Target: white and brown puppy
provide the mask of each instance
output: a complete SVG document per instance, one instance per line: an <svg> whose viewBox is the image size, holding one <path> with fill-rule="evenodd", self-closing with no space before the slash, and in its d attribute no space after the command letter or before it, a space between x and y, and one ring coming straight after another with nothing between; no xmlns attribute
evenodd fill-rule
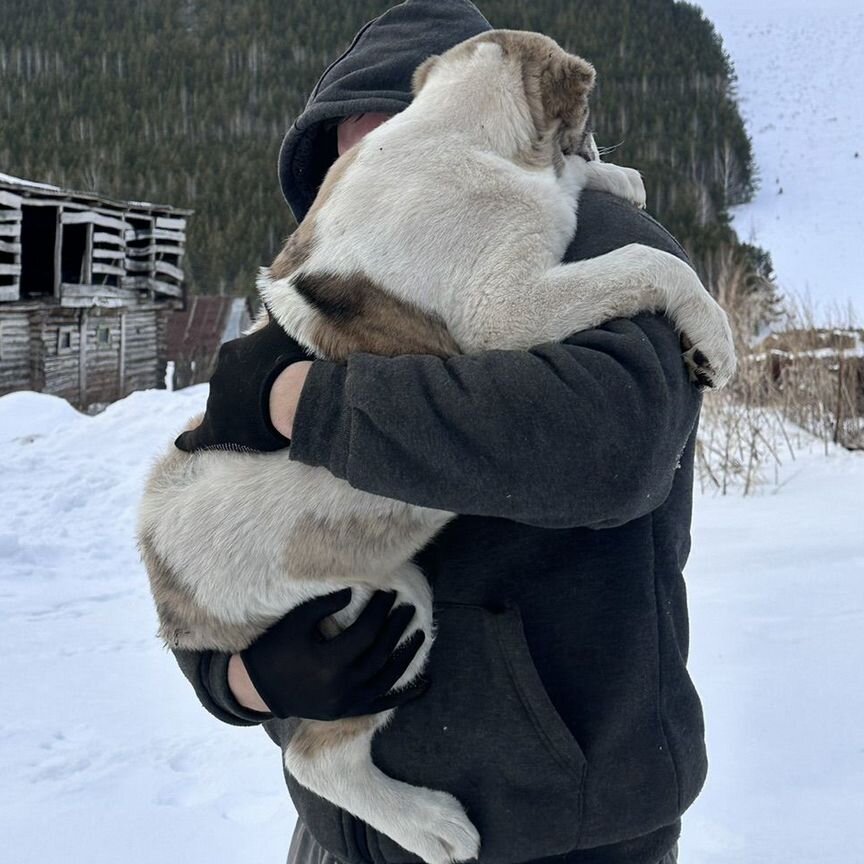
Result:
<svg viewBox="0 0 864 864"><path fill-rule="evenodd" d="M309 214L259 282L260 294L285 330L321 357L341 360L351 352L451 354L493 348L522 349L645 310L664 310L691 345L683 360L701 383L722 387L736 366L727 318L685 263L666 253L635 244L580 263L559 264L576 228L576 205L582 188L606 189L644 206L644 190L638 172L600 163L585 124L594 69L541 34L491 30L425 62L415 73L415 99L409 108L369 134L332 167ZM162 637L170 647L238 652L291 608L312 597L351 585L353 603L330 620L335 629L351 623L374 589L396 589L399 602L416 605L415 627L426 630L426 642L397 686L404 686L421 671L432 643L432 605L429 584L410 560L454 515L362 493L325 471L290 461L287 454L184 453L172 448L152 471L140 511L140 543L160 618ZM458 801L449 794L395 781L378 770L370 758L370 739L393 712L335 722L301 721L284 754L286 768L301 784L363 820L431 864L470 859L478 854L480 838Z"/></svg>

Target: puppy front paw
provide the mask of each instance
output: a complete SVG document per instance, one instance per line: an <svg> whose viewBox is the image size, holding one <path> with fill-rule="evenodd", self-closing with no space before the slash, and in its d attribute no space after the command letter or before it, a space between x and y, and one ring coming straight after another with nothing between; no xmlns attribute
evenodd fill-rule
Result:
<svg viewBox="0 0 864 864"><path fill-rule="evenodd" d="M737 361L732 334L724 313L720 310L723 320L722 325L717 327L714 332L694 342L686 334L682 334L681 341L684 361L691 381L702 391L720 389L726 386L734 375L737 365Z"/></svg>
<svg viewBox="0 0 864 864"><path fill-rule="evenodd" d="M645 209L647 200L645 187L643 179L639 171L635 169L624 167L620 167L622 174L622 185L623 187L621 196L632 203L640 209Z"/></svg>

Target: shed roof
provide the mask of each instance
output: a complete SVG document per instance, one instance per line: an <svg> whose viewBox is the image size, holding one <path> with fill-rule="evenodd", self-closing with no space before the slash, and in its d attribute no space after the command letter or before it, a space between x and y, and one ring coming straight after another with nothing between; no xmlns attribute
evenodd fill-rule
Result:
<svg viewBox="0 0 864 864"><path fill-rule="evenodd" d="M80 202L85 204L124 210L140 210L167 212L182 215L191 215L192 210L156 203L116 199L90 192L83 192L65 189L61 187L0 173L0 189L4 188L26 197L39 197Z"/></svg>

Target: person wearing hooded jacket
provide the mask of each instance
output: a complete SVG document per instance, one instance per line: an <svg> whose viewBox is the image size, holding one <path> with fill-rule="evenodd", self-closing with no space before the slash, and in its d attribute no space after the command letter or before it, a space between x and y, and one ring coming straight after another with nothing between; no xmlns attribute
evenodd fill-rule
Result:
<svg viewBox="0 0 864 864"><path fill-rule="evenodd" d="M701 790L707 768L700 701L687 671L688 620L683 570L689 551L694 447L700 400L685 371L678 339L667 319L647 313L524 351L496 351L450 357L352 355L347 363L315 362L274 324L223 347L202 425L177 440L183 450L230 445L265 451L290 445L290 458L326 469L363 491L460 514L415 558L433 585L437 634L424 684L398 695L386 694L418 644L392 651L408 624L411 608L391 611L392 595L373 595L357 624L330 642L319 639L315 622L348 603L346 592L311 601L292 611L241 655L176 651L177 659L206 709L228 724L262 725L277 745L288 741L299 716L331 719L400 705L391 725L373 741L373 758L383 771L406 782L446 790L460 799L482 836L481 864L520 864L554 857L561 864L672 864L683 814ZM329 166L367 128L410 105L412 72L424 60L491 26L469 0L407 0L362 27L346 52L327 68L283 142L278 169L283 192L298 222L304 217ZM289 856L291 864L406 864L417 859L354 817L304 789L285 774L299 817ZM578 230L563 260L587 259L637 241L686 258L679 244L652 217L603 192L582 194ZM358 655L377 657L377 675L357 678Z"/></svg>

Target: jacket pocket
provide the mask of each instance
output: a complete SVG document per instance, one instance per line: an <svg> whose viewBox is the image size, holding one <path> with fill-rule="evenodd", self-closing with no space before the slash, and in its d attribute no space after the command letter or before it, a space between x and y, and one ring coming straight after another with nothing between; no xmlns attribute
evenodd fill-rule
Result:
<svg viewBox="0 0 864 864"><path fill-rule="evenodd" d="M581 749L554 708L530 656L518 608L495 611L480 606L442 603L436 605L437 636L430 655L428 675L432 685L423 697L399 708L391 724L373 740L373 760L385 773L407 783L447 791L459 799L481 834L480 864L510 864L564 853L578 846L586 761ZM419 861L386 836L363 825L368 852L377 864L400 864Z"/></svg>

